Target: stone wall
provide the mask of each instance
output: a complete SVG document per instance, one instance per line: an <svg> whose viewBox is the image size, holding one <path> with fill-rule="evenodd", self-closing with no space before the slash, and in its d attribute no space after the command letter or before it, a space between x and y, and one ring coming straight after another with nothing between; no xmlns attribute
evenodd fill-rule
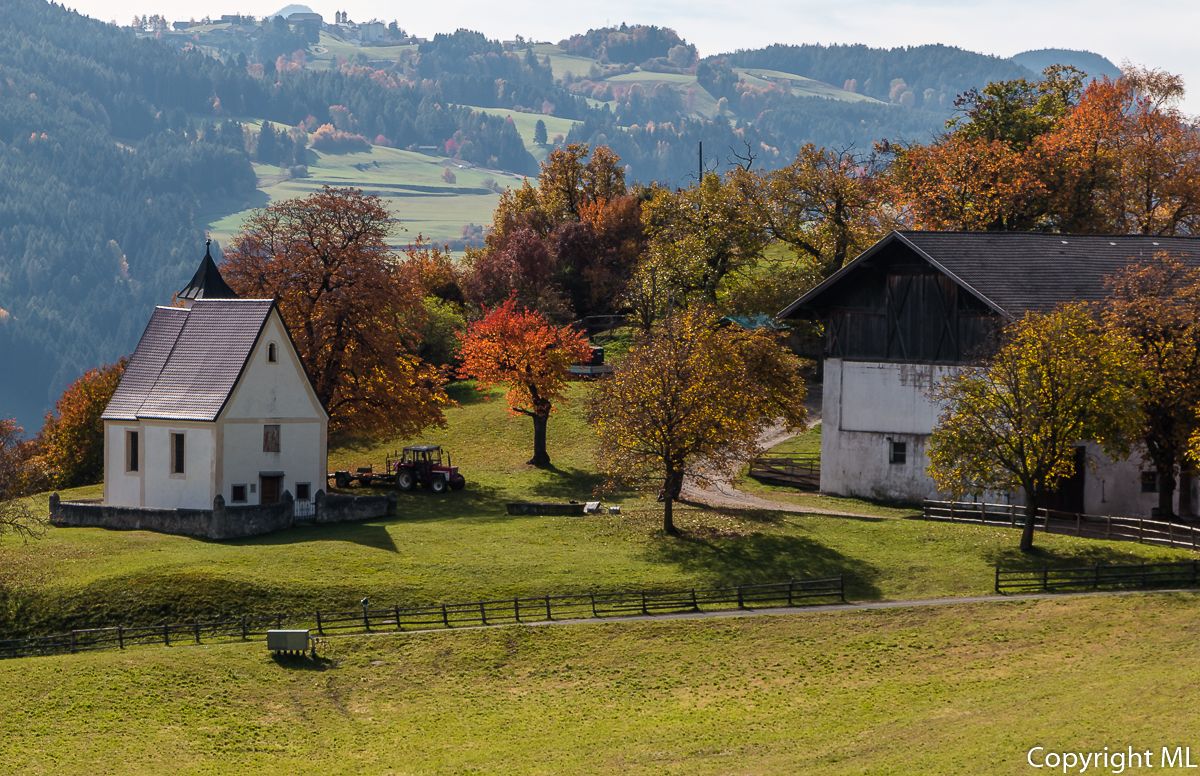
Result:
<svg viewBox="0 0 1200 776"><path fill-rule="evenodd" d="M144 530L216 540L231 539L272 533L302 522L331 523L363 520L395 515L397 498L394 493L383 496L328 496L320 489L315 496L315 513L312 519L295 519L291 493L285 490L279 504L227 506L221 494L216 496L211 510L189 509L170 509L110 506L97 501L60 501L58 494L51 494L49 501L51 523L59 527L101 527L120 530Z"/></svg>

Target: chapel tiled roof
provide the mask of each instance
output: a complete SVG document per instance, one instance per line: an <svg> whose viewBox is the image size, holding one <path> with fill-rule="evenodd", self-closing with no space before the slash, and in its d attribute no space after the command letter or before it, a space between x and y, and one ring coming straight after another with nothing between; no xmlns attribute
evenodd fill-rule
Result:
<svg viewBox="0 0 1200 776"><path fill-rule="evenodd" d="M856 272L889 249L904 245L970 290L1004 316L1016 318L1031 310L1046 310L1064 301L1101 301L1106 295L1104 278L1135 262L1164 252L1193 266L1200 266L1200 238L1123 235L1074 235L1047 233L1001 232L948 232L894 231L780 313L779 319L811 314L820 304L820 298L828 289L852 281Z"/></svg>
<svg viewBox="0 0 1200 776"><path fill-rule="evenodd" d="M119 385L102 418L108 420L132 420L144 418L209 421L216 419L232 392L274 304L273 300L213 299L200 298L189 309L158 307L128 365Z"/></svg>

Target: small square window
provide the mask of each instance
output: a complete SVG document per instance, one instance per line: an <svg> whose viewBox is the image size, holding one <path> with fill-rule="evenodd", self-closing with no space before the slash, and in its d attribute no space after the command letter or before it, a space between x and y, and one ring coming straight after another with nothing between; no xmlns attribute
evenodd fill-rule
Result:
<svg viewBox="0 0 1200 776"><path fill-rule="evenodd" d="M183 475L185 472L185 434L182 432L174 432L170 434L171 440L171 474L176 475Z"/></svg>
<svg viewBox="0 0 1200 776"><path fill-rule="evenodd" d="M264 425L263 452L271 452L276 453L280 452L280 425Z"/></svg>
<svg viewBox="0 0 1200 776"><path fill-rule="evenodd" d="M296 483L296 499L299 501L304 501L306 502L311 500L311 494L310 483Z"/></svg>
<svg viewBox="0 0 1200 776"><path fill-rule="evenodd" d="M891 441L889 444L889 463L894 464L905 464L907 455L907 443Z"/></svg>
<svg viewBox="0 0 1200 776"><path fill-rule="evenodd" d="M1157 474L1152 470L1147 472L1142 472L1140 479L1142 493L1158 493L1158 487Z"/></svg>
<svg viewBox="0 0 1200 776"><path fill-rule="evenodd" d="M244 483L239 485L233 485L231 489L231 501L234 503L243 503L247 501L247 487Z"/></svg>

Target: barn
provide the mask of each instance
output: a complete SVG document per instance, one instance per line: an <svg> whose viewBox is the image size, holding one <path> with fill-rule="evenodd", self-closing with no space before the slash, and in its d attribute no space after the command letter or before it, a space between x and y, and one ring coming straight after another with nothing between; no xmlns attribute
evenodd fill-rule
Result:
<svg viewBox="0 0 1200 776"><path fill-rule="evenodd" d="M821 490L829 493L914 502L944 497L927 473L926 444L940 412L927 395L935 383L953 371L978 362L996 346L999 328L1029 311L1046 311L1065 301L1101 301L1105 296L1104 278L1133 262L1164 253L1200 265L1200 241L1194 238L1036 233L893 231L780 313L779 319L820 321L824 329L824 385L822 415ZM1106 459L1095 444L1082 439L1077 449L1077 474L1062 484L1050 507L1075 512L1150 517L1158 502L1156 482L1145 475L1139 453L1119 462ZM988 499L1021 503L1021 493L989 494ZM1195 483L1187 485L1196 504Z"/></svg>

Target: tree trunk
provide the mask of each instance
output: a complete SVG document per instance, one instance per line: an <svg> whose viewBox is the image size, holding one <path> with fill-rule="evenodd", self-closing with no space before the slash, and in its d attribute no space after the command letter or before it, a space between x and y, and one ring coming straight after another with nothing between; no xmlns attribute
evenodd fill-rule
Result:
<svg viewBox="0 0 1200 776"><path fill-rule="evenodd" d="M1159 492L1158 519L1170 521L1174 515L1173 500L1176 483L1173 469L1159 469L1158 474Z"/></svg>
<svg viewBox="0 0 1200 776"><path fill-rule="evenodd" d="M1194 473L1190 470L1185 469L1180 472L1178 491L1179 489L1178 514L1180 518L1189 518L1195 516L1195 506L1192 499L1192 483Z"/></svg>
<svg viewBox="0 0 1200 776"><path fill-rule="evenodd" d="M667 469L661 497L664 502L664 531L670 535L678 535L679 532L673 521L673 504L679 497L682 489L683 477L683 472Z"/></svg>
<svg viewBox="0 0 1200 776"><path fill-rule="evenodd" d="M663 525L665 533L669 535L678 535L679 532L673 522L673 503L674 499L669 495L664 498L664 521Z"/></svg>
<svg viewBox="0 0 1200 776"><path fill-rule="evenodd" d="M550 459L546 450L546 430L548 418L535 415L532 416L534 431L534 451L533 458L528 461L528 464L540 467L545 467L550 465Z"/></svg>
<svg viewBox="0 0 1200 776"><path fill-rule="evenodd" d="M1029 553L1033 548L1034 527L1041 498L1035 489L1025 488L1026 499L1025 514L1025 521L1020 542L1020 551Z"/></svg>

